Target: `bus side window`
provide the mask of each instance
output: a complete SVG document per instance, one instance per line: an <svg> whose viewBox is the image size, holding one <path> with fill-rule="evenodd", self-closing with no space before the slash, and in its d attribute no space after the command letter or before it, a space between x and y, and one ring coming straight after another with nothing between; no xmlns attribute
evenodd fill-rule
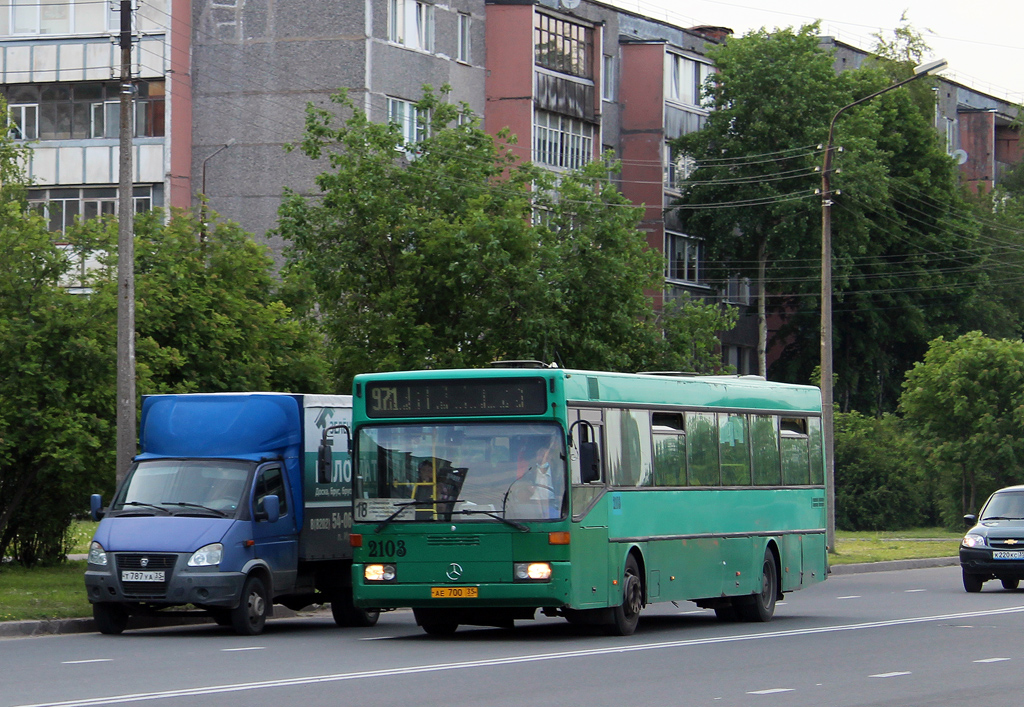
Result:
<svg viewBox="0 0 1024 707"><path fill-rule="evenodd" d="M742 414L719 413L719 429L720 455L722 482L723 486L747 486L751 485L749 439L746 415Z"/></svg>
<svg viewBox="0 0 1024 707"><path fill-rule="evenodd" d="M780 459L779 418L773 415L754 415L752 419L751 435L753 467L753 481L755 485L764 486L776 486L781 484L781 463Z"/></svg>
<svg viewBox="0 0 1024 707"><path fill-rule="evenodd" d="M581 442L596 443L599 458L598 473L599 471L598 483L602 480L602 469L605 456L602 449L602 413L600 409L569 409L568 422L572 428L573 446L568 449L572 485L582 484L581 464ZM577 420L584 420L590 423L589 427L585 424L573 425Z"/></svg>
<svg viewBox="0 0 1024 707"><path fill-rule="evenodd" d="M823 452L822 429L822 422L820 418L808 418L808 432L811 468L810 479L810 484L820 485L824 484L824 469Z"/></svg>
<svg viewBox="0 0 1024 707"><path fill-rule="evenodd" d="M636 487L651 486L652 480L651 431L649 413L643 410L626 410L608 409L606 413L607 460L610 480L613 486L628 487Z"/></svg>
<svg viewBox="0 0 1024 707"><path fill-rule="evenodd" d="M717 415L713 413L697 412L686 412L687 443L687 462L688 486L720 486L719 461L719 438L717 426Z"/></svg>
<svg viewBox="0 0 1024 707"><path fill-rule="evenodd" d="M686 438L682 413L674 413L652 412L652 427L654 447L654 485L659 486L686 486Z"/></svg>
<svg viewBox="0 0 1024 707"><path fill-rule="evenodd" d="M810 483L809 457L807 426L807 420L803 418L782 418L781 422L782 454L782 480L784 485L806 485Z"/></svg>

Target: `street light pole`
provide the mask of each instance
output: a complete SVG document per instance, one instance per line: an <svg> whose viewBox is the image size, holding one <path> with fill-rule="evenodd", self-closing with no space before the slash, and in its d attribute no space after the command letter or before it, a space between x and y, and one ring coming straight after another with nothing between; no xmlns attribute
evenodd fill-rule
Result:
<svg viewBox="0 0 1024 707"><path fill-rule="evenodd" d="M201 236L205 237L206 229L206 208L207 204L206 187L206 175L207 163L214 157L236 143L236 139L231 137L228 142L221 146L203 160L201 171L201 210L200 214L201 222Z"/></svg>
<svg viewBox="0 0 1024 707"><path fill-rule="evenodd" d="M832 279L831 215L832 197L831 185L834 133L837 120L845 111L919 78L944 69L947 65L946 60L941 59L916 66L912 76L842 107L834 115L830 123L823 161L821 194L822 202L822 233L820 358L823 439L827 490L827 519L826 542L829 551L833 553L835 546L834 434L833 378Z"/></svg>

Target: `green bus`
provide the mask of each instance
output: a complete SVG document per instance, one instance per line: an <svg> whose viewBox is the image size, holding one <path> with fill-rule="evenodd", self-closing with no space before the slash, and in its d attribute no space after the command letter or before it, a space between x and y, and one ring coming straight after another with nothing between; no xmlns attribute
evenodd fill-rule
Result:
<svg viewBox="0 0 1024 707"><path fill-rule="evenodd" d="M768 382L756 377L608 373L556 368L527 362L505 362L488 369L419 371L360 375L355 378L352 440L355 461L352 534L355 605L368 609L412 608L418 624L429 634L449 634L461 624L510 627L516 619L534 619L537 611L575 623L602 625L611 635L631 635L643 608L647 603L686 600L715 611L720 620L770 621L781 595L827 578L826 511L820 392L817 388Z"/></svg>

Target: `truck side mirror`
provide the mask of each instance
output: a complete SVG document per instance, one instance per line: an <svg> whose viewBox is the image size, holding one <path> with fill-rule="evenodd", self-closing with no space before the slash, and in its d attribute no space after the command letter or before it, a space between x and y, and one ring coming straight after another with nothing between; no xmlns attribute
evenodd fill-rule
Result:
<svg viewBox="0 0 1024 707"><path fill-rule="evenodd" d="M581 483L590 483L600 481L601 477L601 463L599 445L595 442L579 442L579 456Z"/></svg>
<svg viewBox="0 0 1024 707"><path fill-rule="evenodd" d="M92 520L97 521L101 520L105 514L102 509L102 498L100 494L92 494L90 498L90 513Z"/></svg>
<svg viewBox="0 0 1024 707"><path fill-rule="evenodd" d="M259 507L255 514L256 520L265 520L270 523L276 523L280 518L280 501L278 495L272 494L264 497L258 501Z"/></svg>

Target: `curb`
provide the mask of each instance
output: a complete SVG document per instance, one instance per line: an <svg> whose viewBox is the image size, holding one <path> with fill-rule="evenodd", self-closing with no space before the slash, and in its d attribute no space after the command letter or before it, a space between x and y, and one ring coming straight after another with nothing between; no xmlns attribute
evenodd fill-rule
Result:
<svg viewBox="0 0 1024 707"><path fill-rule="evenodd" d="M25 637L85 633L93 633L97 631L94 620L90 618L75 618L71 619L37 620L0 622L0 638ZM834 565L829 568L829 575L843 575L953 566L959 564L959 557L946 557L888 561L869 563ZM193 617L136 617L131 620L131 629L136 629L203 624L212 623L212 620L205 616ZM324 609L296 612L275 604L273 620L313 615L330 610Z"/></svg>

